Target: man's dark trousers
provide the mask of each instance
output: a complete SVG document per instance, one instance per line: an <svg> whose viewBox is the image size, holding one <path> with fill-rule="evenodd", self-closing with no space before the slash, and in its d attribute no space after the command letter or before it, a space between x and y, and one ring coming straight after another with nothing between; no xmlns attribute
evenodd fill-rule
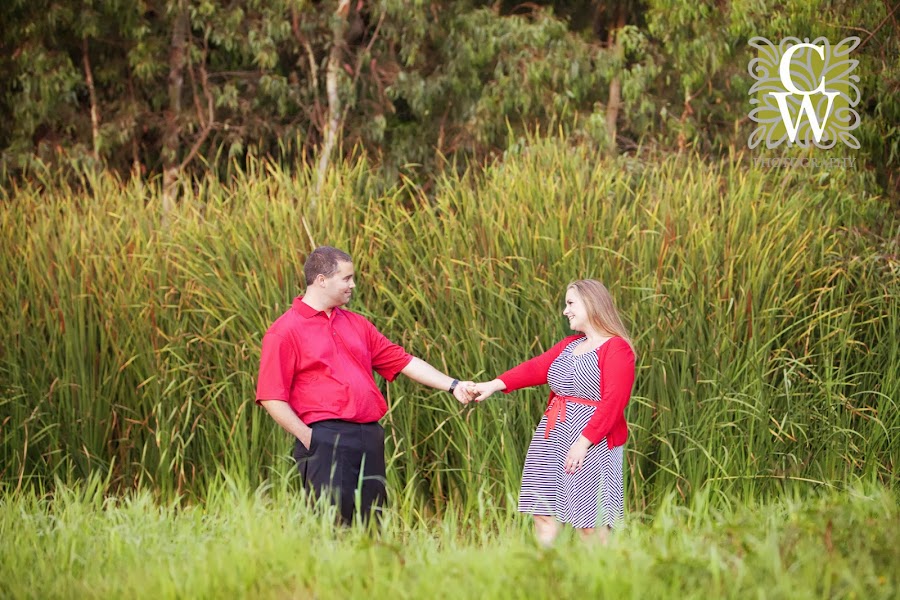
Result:
<svg viewBox="0 0 900 600"><path fill-rule="evenodd" d="M363 519L367 520L373 510L380 511L387 498L385 483L384 430L377 422L360 424L339 420L327 420L311 424L312 434L309 450L298 439L294 446L293 456L297 463L298 469L306 487L317 495L324 495L339 507L342 521L346 524L352 523L356 510L356 496L359 489L359 510Z"/></svg>

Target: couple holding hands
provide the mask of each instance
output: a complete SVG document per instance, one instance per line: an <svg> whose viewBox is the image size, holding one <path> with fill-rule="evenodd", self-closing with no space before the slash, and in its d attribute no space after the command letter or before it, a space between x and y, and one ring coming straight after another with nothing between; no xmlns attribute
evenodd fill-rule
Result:
<svg viewBox="0 0 900 600"><path fill-rule="evenodd" d="M629 434L623 412L630 398L635 372L635 353L608 290L596 280L579 280L567 287L563 314L576 334L565 338L548 350L487 382L458 381L410 354L380 333L366 318L345 309L355 287L352 257L334 247L316 247L303 265L307 289L267 331L263 339L256 398L278 424L296 438L293 455L305 486L316 494L325 494L338 506L343 523L350 523L358 512L363 519L386 504L384 431L378 421L389 409L373 378L373 370L391 382L401 373L420 384L451 392L460 402L481 401L498 391L507 392L548 383L551 391L547 409L535 432L525 460L518 511L533 515L539 543L551 545L563 523L571 523L585 539L604 540L623 517L623 446Z"/></svg>

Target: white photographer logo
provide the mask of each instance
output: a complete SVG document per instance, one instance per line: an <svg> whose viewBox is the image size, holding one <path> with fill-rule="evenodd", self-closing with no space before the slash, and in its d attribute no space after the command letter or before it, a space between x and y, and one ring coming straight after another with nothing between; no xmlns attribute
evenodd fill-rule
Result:
<svg viewBox="0 0 900 600"><path fill-rule="evenodd" d="M750 91L752 104L759 105L750 112L750 119L760 125L751 133L748 143L751 149L765 141L766 147L773 148L785 141L805 147L811 144L823 149L832 148L839 140L853 148L860 148L859 141L849 132L859 126L859 114L853 109L860 101L859 89L855 84L860 79L852 73L859 62L846 56L861 43L859 37L850 37L833 46L824 38L802 41L797 38L786 38L777 47L765 38L757 37L750 40L750 45L758 49L758 57L750 61L749 71L756 81Z"/></svg>

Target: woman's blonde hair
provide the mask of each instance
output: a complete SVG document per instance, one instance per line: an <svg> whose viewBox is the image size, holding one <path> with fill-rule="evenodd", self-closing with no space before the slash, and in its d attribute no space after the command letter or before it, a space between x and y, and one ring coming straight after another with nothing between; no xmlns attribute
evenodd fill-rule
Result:
<svg viewBox="0 0 900 600"><path fill-rule="evenodd" d="M626 328L615 306L612 296L606 287L598 281L591 279L573 281L567 286L567 290L574 289L578 292L587 310L588 319L593 327L602 332L622 337L634 351L634 346Z"/></svg>

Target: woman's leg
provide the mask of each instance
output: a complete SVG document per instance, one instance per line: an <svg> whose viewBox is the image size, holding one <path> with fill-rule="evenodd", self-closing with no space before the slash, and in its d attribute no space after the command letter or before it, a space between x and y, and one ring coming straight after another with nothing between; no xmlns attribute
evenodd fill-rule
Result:
<svg viewBox="0 0 900 600"><path fill-rule="evenodd" d="M554 516L533 515L534 519L536 537L540 545L544 547L550 547L554 542L560 530L560 525Z"/></svg>
<svg viewBox="0 0 900 600"><path fill-rule="evenodd" d="M599 543L604 546L608 544L611 528L604 525L596 528L579 528L577 529L583 541L587 543Z"/></svg>

